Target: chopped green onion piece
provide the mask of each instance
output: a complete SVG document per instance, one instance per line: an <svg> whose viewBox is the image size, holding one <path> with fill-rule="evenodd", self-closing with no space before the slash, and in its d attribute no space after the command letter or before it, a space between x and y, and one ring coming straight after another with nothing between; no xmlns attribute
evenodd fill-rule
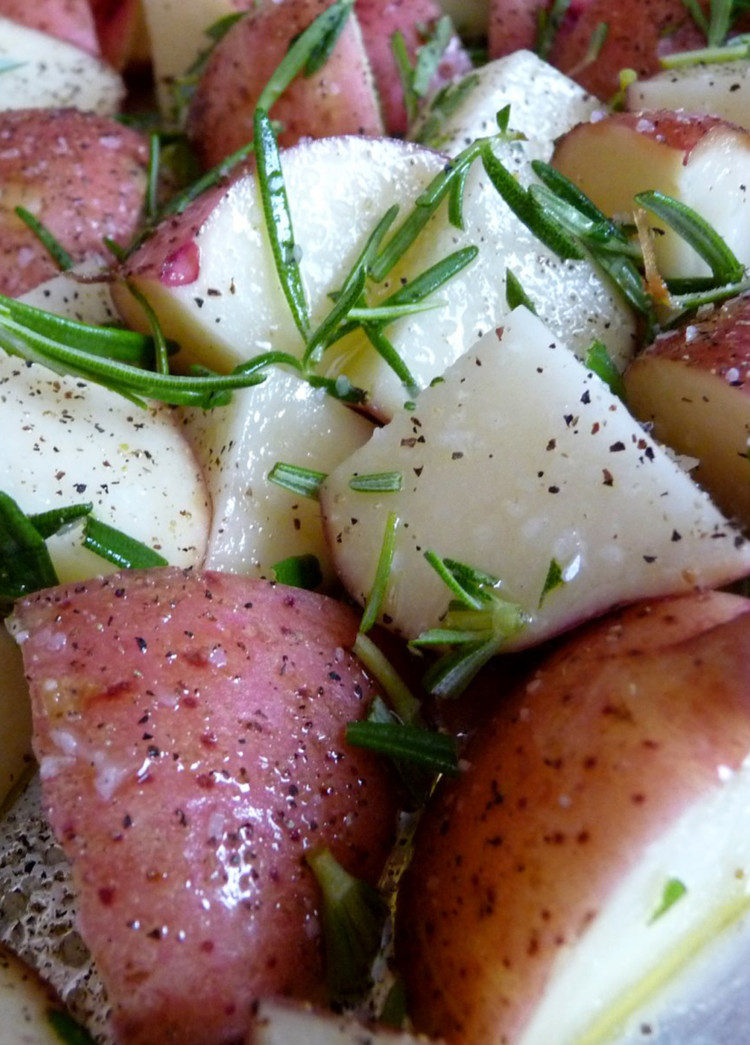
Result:
<svg viewBox="0 0 750 1045"><path fill-rule="evenodd" d="M257 178L265 219L266 227L279 280L296 325L304 341L308 341L311 332L308 306L297 258L297 249L277 142L267 111L258 108L254 116L254 139L257 164Z"/></svg>
<svg viewBox="0 0 750 1045"><path fill-rule="evenodd" d="M272 568L276 581L283 584L308 590L316 590L322 583L323 577L319 559L314 554L306 554L297 556L291 556L273 565Z"/></svg>
<svg viewBox="0 0 750 1045"><path fill-rule="evenodd" d="M625 397L625 386L621 375L611 358L604 343L596 338L589 348L584 361L586 367L603 380L613 394L624 401Z"/></svg>
<svg viewBox="0 0 750 1045"><path fill-rule="evenodd" d="M18 206L14 209L16 214L35 235L55 262L60 270L67 271L73 267L73 258L59 242L45 225L23 206Z"/></svg>
<svg viewBox="0 0 750 1045"><path fill-rule="evenodd" d="M406 684L376 644L360 630L355 640L353 651L372 677L376 680L388 698L390 705L400 720L408 724L418 724L421 720L421 704L413 695Z"/></svg>
<svg viewBox="0 0 750 1045"><path fill-rule="evenodd" d="M446 734L395 722L358 721L349 723L346 728L346 741L354 746L363 747L402 762L410 763L433 772L454 775L458 774L458 761L455 738Z"/></svg>
<svg viewBox="0 0 750 1045"><path fill-rule="evenodd" d="M687 886L679 879L671 877L665 885L660 902L648 921L649 926L660 918L676 903L687 893Z"/></svg>
<svg viewBox="0 0 750 1045"><path fill-rule="evenodd" d="M10 602L26 594L45 588L55 586L59 581L44 539L32 522L15 501L5 491L0 491L0 600Z"/></svg>
<svg viewBox="0 0 750 1045"><path fill-rule="evenodd" d="M327 477L326 473L282 462L276 462L268 474L269 481L283 487L289 491L298 495L317 500L319 496L320 487Z"/></svg>
<svg viewBox="0 0 750 1045"><path fill-rule="evenodd" d="M361 998L372 984L372 966L381 946L383 932L388 912L387 905L375 888L348 873L337 861L328 848L317 848L306 852L306 860L317 880L322 892L322 916L326 979L330 1000L337 1004L351 1003Z"/></svg>
<svg viewBox="0 0 750 1045"><path fill-rule="evenodd" d="M84 546L122 569L143 569L168 565L167 560L152 548L92 516L88 516L84 529Z"/></svg>
<svg viewBox="0 0 750 1045"><path fill-rule="evenodd" d="M399 521L395 512L391 511L387 516L385 530L372 587L360 623L359 631L366 634L374 625L378 619L383 601L387 592L395 549L395 539Z"/></svg>
<svg viewBox="0 0 750 1045"><path fill-rule="evenodd" d="M354 491L375 493L386 492L396 492L402 489L403 483L403 476L401 472L386 472L363 475L353 475L349 481L349 487Z"/></svg>
<svg viewBox="0 0 750 1045"><path fill-rule="evenodd" d="M87 1030L76 1021L66 1012L56 1009L48 1009L47 1014L47 1021L62 1045L95 1045L95 1039L89 1034Z"/></svg>
<svg viewBox="0 0 750 1045"><path fill-rule="evenodd" d="M717 281L727 283L738 281L744 276L744 267L714 228L691 208L682 202L664 193L656 191L648 191L635 195L635 202L666 223L692 247L708 265Z"/></svg>

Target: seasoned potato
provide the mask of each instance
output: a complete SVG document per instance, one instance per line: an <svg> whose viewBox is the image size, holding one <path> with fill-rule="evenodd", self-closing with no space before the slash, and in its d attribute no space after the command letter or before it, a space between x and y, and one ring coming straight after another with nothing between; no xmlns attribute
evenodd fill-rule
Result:
<svg viewBox="0 0 750 1045"><path fill-rule="evenodd" d="M0 15L11 19L29 27L40 30L58 38L70 42L83 50L95 55L99 54L99 47L89 0L27 0L0 0Z"/></svg>
<svg viewBox="0 0 750 1045"><path fill-rule="evenodd" d="M59 267L35 235L14 211L21 205L46 226L75 261L107 256L106 237L126 245L138 228L145 194L148 148L143 135L108 118L71 109L23 109L0 112L0 293L16 297L55 274Z"/></svg>

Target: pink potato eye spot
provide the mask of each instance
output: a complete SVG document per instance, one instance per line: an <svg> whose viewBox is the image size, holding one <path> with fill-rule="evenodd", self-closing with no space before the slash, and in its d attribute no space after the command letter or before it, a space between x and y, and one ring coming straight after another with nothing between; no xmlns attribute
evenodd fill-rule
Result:
<svg viewBox="0 0 750 1045"><path fill-rule="evenodd" d="M200 261L199 248L195 243L191 242L180 247L165 258L162 266L160 279L164 286L174 286L187 285L196 281L200 272Z"/></svg>

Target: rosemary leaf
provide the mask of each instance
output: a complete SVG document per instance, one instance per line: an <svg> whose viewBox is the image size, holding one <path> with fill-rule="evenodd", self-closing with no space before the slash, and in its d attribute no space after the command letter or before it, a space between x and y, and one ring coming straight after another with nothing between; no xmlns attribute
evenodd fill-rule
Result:
<svg viewBox="0 0 750 1045"><path fill-rule="evenodd" d="M26 208L22 206L16 206L15 213L27 226L34 234L41 243L61 271L66 271L73 267L74 262L71 256L57 240L48 228Z"/></svg>
<svg viewBox="0 0 750 1045"><path fill-rule="evenodd" d="M365 634L374 626L380 613L381 607L387 592L395 549L395 539L399 521L395 512L391 511L387 516L384 534L374 579L360 623L359 631Z"/></svg>
<svg viewBox="0 0 750 1045"><path fill-rule="evenodd" d="M402 489L403 483L403 476L401 472L384 472L364 475L353 475L349 481L349 486L352 490L371 493L396 492Z"/></svg>
<svg viewBox="0 0 750 1045"><path fill-rule="evenodd" d="M308 590L316 590L322 583L323 577L319 559L314 554L305 554L285 558L272 566L275 579L279 583Z"/></svg>
<svg viewBox="0 0 750 1045"><path fill-rule="evenodd" d="M455 738L449 735L396 722L357 721L348 723L346 729L346 741L354 746L366 748L401 762L407 762L435 773L458 774L458 760Z"/></svg>
<svg viewBox="0 0 750 1045"><path fill-rule="evenodd" d="M319 495L320 486L327 477L326 473L282 462L276 462L268 474L268 480L298 495L317 500Z"/></svg>
<svg viewBox="0 0 750 1045"><path fill-rule="evenodd" d="M15 501L5 491L0 491L0 600L6 604L28 593L56 585L58 578L44 539L35 526Z"/></svg>
<svg viewBox="0 0 750 1045"><path fill-rule="evenodd" d="M105 523L89 515L84 528L84 546L101 557L123 569L142 569L168 565L167 560L153 549L132 537Z"/></svg>
<svg viewBox="0 0 750 1045"><path fill-rule="evenodd" d="M309 311L297 258L297 249L277 142L267 111L258 107L254 116L254 138L257 166L257 178L265 219L266 227L279 280L296 325L306 344L311 335Z"/></svg>

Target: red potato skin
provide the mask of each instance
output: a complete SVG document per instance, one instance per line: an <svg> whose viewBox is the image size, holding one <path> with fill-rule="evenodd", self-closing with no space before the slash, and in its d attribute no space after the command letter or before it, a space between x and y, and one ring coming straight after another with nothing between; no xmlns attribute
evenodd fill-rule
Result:
<svg viewBox="0 0 750 1045"><path fill-rule="evenodd" d="M50 821L71 861L80 896L80 925L107 988L120 1045L170 1045L226 1045L243 1042L252 1005L261 996L281 994L321 1001L323 993L316 884L303 858L307 848L327 844L347 870L375 882L392 839L394 800L382 763L369 753L345 745L345 722L365 715L373 690L349 649L356 635L358 616L342 604L316 594L241 577L167 569L125 573L37 593L17 605L15 624L31 689L37 754Z"/></svg>
<svg viewBox="0 0 750 1045"><path fill-rule="evenodd" d="M559 949L582 935L621 876L637 862L641 850L696 798L718 786L718 765L739 767L750 745L750 601L735 596L713 593L637 605L600 621L558 646L494 713L464 754L468 767L461 778L442 787L419 827L414 859L402 883L397 918L397 959L406 981L411 1013L418 1030L443 1036L450 1045L506 1045L517 1040L544 988Z"/></svg>
<svg viewBox="0 0 750 1045"><path fill-rule="evenodd" d="M729 381L733 386L750 392L750 296L745 294L728 301L705 317L690 323L688 328L683 326L661 334L657 340L643 350L644 355L657 355L662 358L699 367Z"/></svg>
<svg viewBox="0 0 750 1045"><path fill-rule="evenodd" d="M630 0L626 3L609 0L572 0L565 13L548 56L549 61L592 93L607 101L620 89L619 74L624 67L634 69L640 77L649 77L660 70L659 59L664 55L705 45L705 38L680 0ZM490 57L499 57L521 47L534 48L538 14L551 5L543 0L495 0L491 3L488 41ZM607 23L608 29L603 46L594 60L588 63L586 58L592 36L600 23ZM708 0L699 0L705 12L708 8Z"/></svg>
<svg viewBox="0 0 750 1045"><path fill-rule="evenodd" d="M146 65L148 60L148 41L140 0L89 0L100 50L103 58L119 71L132 66Z"/></svg>
<svg viewBox="0 0 750 1045"><path fill-rule="evenodd" d="M232 28L214 50L196 90L188 118L188 134L203 166L210 169L253 138L253 117L258 98L295 37L332 4L333 0L287 0L282 4L267 0ZM330 57L321 70L310 77L299 76L270 110L270 115L284 126L278 140L283 147L289 147L303 137L355 134L379 136L385 132L369 67L356 24L350 17Z"/></svg>
<svg viewBox="0 0 750 1045"><path fill-rule="evenodd" d="M58 266L32 231L14 212L20 204L38 218L76 262L108 256L105 237L126 246L140 226L146 190L148 146L144 135L109 118L71 109L23 109L0 112L0 293L16 297L58 273Z"/></svg>
<svg viewBox="0 0 750 1045"><path fill-rule="evenodd" d="M101 55L91 7L88 0L0 0L0 15L9 18L26 26L49 34L70 43L95 56Z"/></svg>
<svg viewBox="0 0 750 1045"><path fill-rule="evenodd" d="M420 27L429 27L435 24L443 14L439 4L433 0L357 0L355 9L373 71L382 108L386 130L391 135L404 135L409 128L399 75L393 54L391 40L394 32L401 31L411 61L415 60L417 49L425 42ZM443 56L431 86L432 90L471 70L472 62L457 36L454 36Z"/></svg>

